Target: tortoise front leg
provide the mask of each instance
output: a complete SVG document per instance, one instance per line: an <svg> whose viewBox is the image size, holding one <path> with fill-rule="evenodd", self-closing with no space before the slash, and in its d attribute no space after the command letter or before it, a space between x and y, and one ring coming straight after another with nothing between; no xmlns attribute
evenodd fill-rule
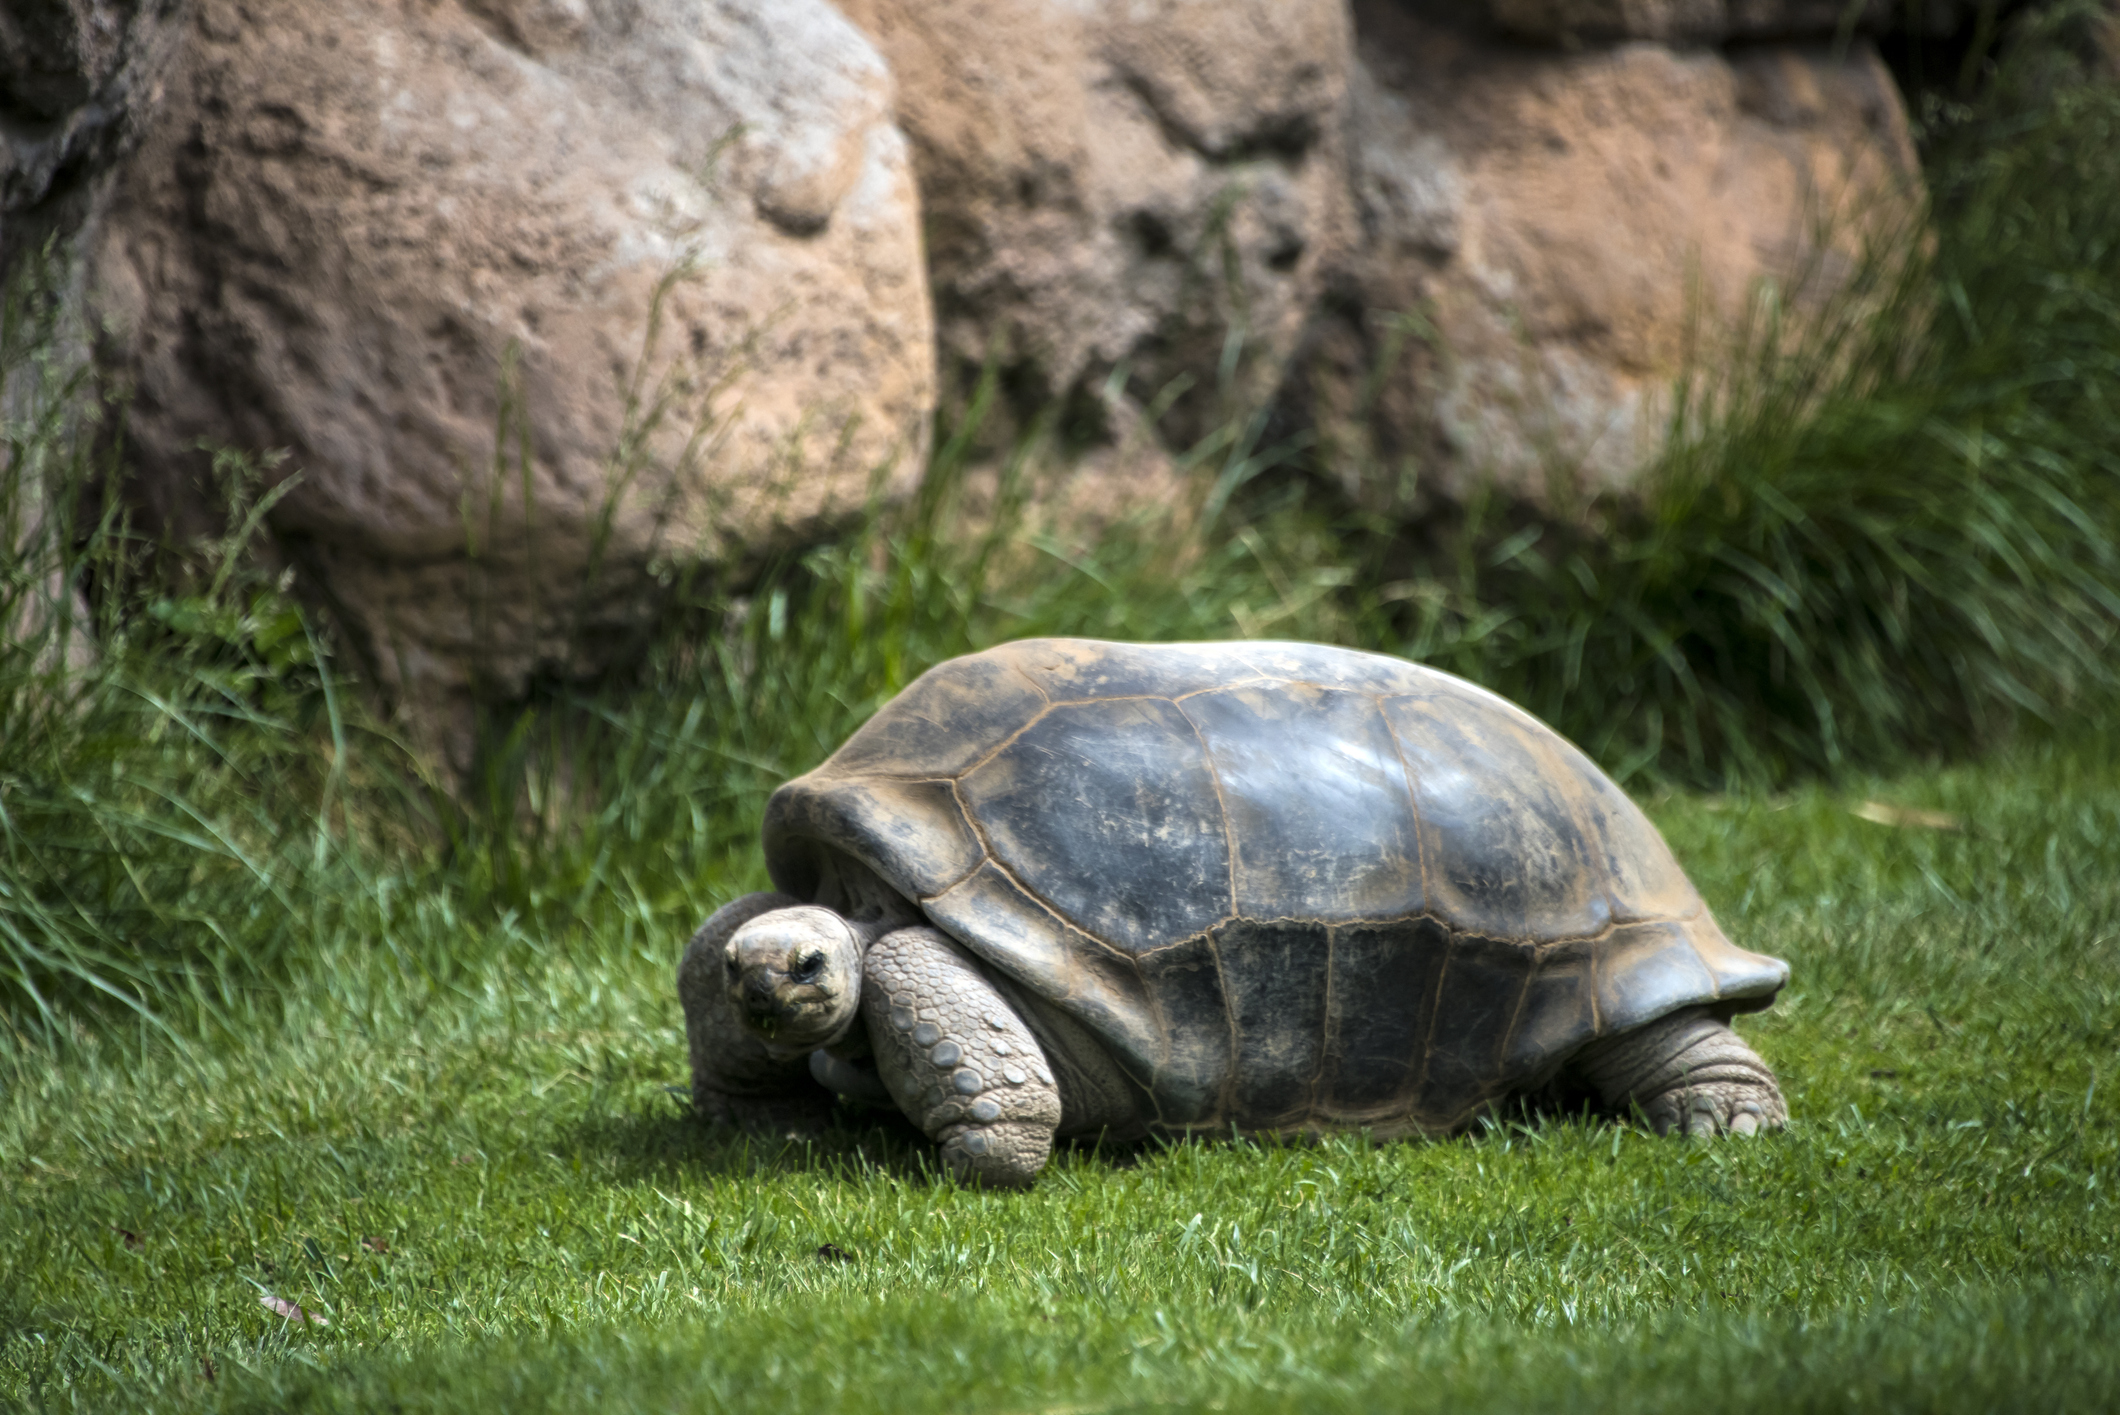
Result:
<svg viewBox="0 0 2120 1415"><path fill-rule="evenodd" d="M1022 1020L951 939L932 927L915 927L890 932L870 947L863 965L863 1009L880 1074L901 1109L941 1147L941 1158L959 1177L1001 1187L1028 1187L1048 1158L1062 1112L1060 1093L1043 1051Z"/></svg>
<svg viewBox="0 0 2120 1415"><path fill-rule="evenodd" d="M1598 1090L1605 1103L1618 1110L1636 1106L1659 1135L1679 1131L1690 1136L1712 1136L1723 1132L1745 1135L1785 1125L1787 1108L1770 1067L1725 1024L1701 1009L1688 1009L1588 1046L1573 1059L1573 1067Z"/></svg>
<svg viewBox="0 0 2120 1415"><path fill-rule="evenodd" d="M781 894L759 892L742 897L718 909L691 938L677 971L677 987L686 1022L695 1109L704 1117L760 1129L813 1131L823 1129L828 1121L832 1097L813 1080L808 1051L785 1055L771 1048L744 1026L728 990L725 949L730 937L745 924L769 911L796 906L802 902Z"/></svg>

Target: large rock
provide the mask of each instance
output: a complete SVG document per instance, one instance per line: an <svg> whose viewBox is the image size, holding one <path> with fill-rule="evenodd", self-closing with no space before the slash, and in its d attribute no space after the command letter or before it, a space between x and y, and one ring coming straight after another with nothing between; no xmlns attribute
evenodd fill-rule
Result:
<svg viewBox="0 0 2120 1415"><path fill-rule="evenodd" d="M1642 42L1576 52L1527 49L1426 6L1367 0L1357 6L1360 62L1353 95L1354 162L1367 240L1321 318L1292 402L1322 428L1328 458L1366 503L1407 513L1489 481L1522 498L1562 500L1626 483L1661 446L1675 376L1711 365L1749 304L1771 283L1785 302L1814 307L1849 276L1866 239L1902 229L1919 212L1918 170L1895 85L1864 40L1837 58L1829 47L1749 46L1730 55Z"/></svg>
<svg viewBox="0 0 2120 1415"><path fill-rule="evenodd" d="M688 564L726 567L823 529L861 507L879 470L888 494L918 476L934 394L932 335L914 186L883 60L825 0L324 0L266 5L200 0L157 132L126 168L96 242L92 281L112 369L134 387L127 435L143 495L173 524L208 501L206 444L283 449L302 480L271 514L273 530L352 629L378 679L417 708L517 693L536 676L596 672L629 647L661 580Z"/></svg>
<svg viewBox="0 0 2120 1415"><path fill-rule="evenodd" d="M180 37L180 0L8 0L0 9L0 273L50 237L70 235L89 220L104 174L132 148L159 103L162 78Z"/></svg>
<svg viewBox="0 0 2120 1415"><path fill-rule="evenodd" d="M1256 395L1277 381L1327 270L1347 248L1353 230L1344 176L1343 112L1351 54L1348 17L1342 3L1290 4L1282 0L843 0L890 60L899 87L898 115L913 142L924 207L942 350L962 389L991 354L1000 357L1007 387L1021 411L1071 401L1094 440L1128 436L1114 426L1184 376L1194 391L1179 400L1167 432L1183 442L1211 415L1230 331L1244 339L1243 390ZM1124 366L1123 391L1109 376Z"/></svg>

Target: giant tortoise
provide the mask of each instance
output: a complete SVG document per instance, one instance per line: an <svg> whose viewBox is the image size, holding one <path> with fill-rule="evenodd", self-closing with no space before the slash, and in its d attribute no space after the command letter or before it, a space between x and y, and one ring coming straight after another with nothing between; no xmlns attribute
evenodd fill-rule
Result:
<svg viewBox="0 0 2120 1415"><path fill-rule="evenodd" d="M693 937L678 971L698 1110L718 1118L776 1123L839 1092L895 1102L968 1180L1029 1184L1059 1136L1368 1130L1380 1135L1450 1133L1513 1097L1569 1084L1664 1131L1750 1133L1786 1119L1772 1071L1727 1025L1733 1014L1767 1007L1787 977L1786 964L1733 946L1641 811L1575 747L1506 700L1450 675L1386 656L1298 643L1127 644L1048 638L1020 641L938 665L883 707L826 762L773 794L763 824L765 859L779 893L749 895L721 909Z"/></svg>

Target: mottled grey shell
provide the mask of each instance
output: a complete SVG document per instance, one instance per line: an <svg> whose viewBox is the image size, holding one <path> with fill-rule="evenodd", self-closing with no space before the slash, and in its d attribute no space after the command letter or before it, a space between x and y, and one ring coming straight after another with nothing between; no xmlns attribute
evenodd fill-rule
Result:
<svg viewBox="0 0 2120 1415"><path fill-rule="evenodd" d="M1582 1044L1699 1003L1730 1013L1766 1007L1787 978L1786 964L1731 945L1647 818L1575 747L1507 701L1450 675L1386 656L1294 643L1135 645L1064 639L1021 641L936 666L889 703L822 765L774 794L763 829L768 868L782 891L813 899L834 852L865 863L1010 984L1061 1009L1091 1030L1138 1086L1159 1131L1375 1128L1443 1132L1546 1075Z"/></svg>

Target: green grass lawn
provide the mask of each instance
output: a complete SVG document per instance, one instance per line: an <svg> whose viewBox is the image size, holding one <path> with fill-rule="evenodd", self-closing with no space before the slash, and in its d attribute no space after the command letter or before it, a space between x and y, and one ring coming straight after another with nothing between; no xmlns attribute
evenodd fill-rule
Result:
<svg viewBox="0 0 2120 1415"><path fill-rule="evenodd" d="M0 1390L28 1407L459 1410L1351 1408L1464 1409L2104 1409L2120 1389L2120 1075L2120 740L2087 740L1973 765L1747 799L1671 796L1648 804L1733 937L1794 964L1791 989L1744 1031L1781 1073L1795 1118L1783 1136L1702 1146L1582 1118L1550 1118L1432 1143L1196 1144L1062 1155L1031 1194L968 1192L935 1175L917 1135L866 1114L814 1147L745 1137L691 1120L672 970L691 917L652 909L546 939L522 925L464 927L458 969L413 966L435 952L383 937L332 947L278 989L245 995L226 1031L176 1051L150 1033L85 1035L57 1051L17 1039L0 1059ZM755 876L704 881L696 908L758 884ZM266 1295L307 1307L329 1324L299 1324L267 1310Z"/></svg>

